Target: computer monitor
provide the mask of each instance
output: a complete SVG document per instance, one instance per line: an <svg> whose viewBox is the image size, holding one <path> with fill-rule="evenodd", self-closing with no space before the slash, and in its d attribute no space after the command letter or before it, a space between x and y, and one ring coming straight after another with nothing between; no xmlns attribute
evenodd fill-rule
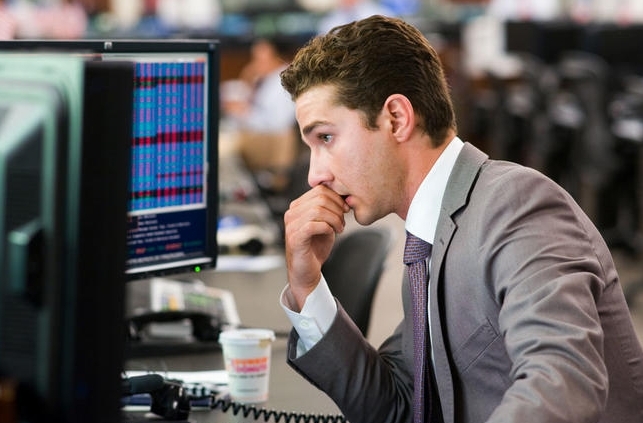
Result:
<svg viewBox="0 0 643 423"><path fill-rule="evenodd" d="M628 71L639 75L643 69L643 53L640 46L640 41L643 36L643 24L620 25L612 24L594 25L588 29L588 34L589 44L588 49L605 60L614 71Z"/></svg>
<svg viewBox="0 0 643 423"><path fill-rule="evenodd" d="M127 62L90 63L76 57L53 55L15 55L0 51L0 388L3 392L3 415L20 422L55 422L118 421L120 414L123 328L120 323L123 316L127 222L128 178L113 171L130 167L130 146L134 66Z"/></svg>
<svg viewBox="0 0 643 423"><path fill-rule="evenodd" d="M216 266L217 246L216 234L218 210L218 78L218 48L214 42L166 42L159 43L139 42L115 42L101 54L104 60L120 59L133 60L136 64L134 111L134 131L131 181L130 188L127 274L132 278L166 275L182 272L198 272Z"/></svg>
<svg viewBox="0 0 643 423"><path fill-rule="evenodd" d="M505 21L504 26L506 45L506 51L513 53L525 53L533 55L546 64L556 64L566 52L584 49L584 27L573 22L559 21L546 22L528 21Z"/></svg>
<svg viewBox="0 0 643 423"><path fill-rule="evenodd" d="M126 271L127 279L137 279L200 271L215 268L218 248L216 235L218 215L218 125L219 47L215 40L71 40L67 41L47 40L17 40L0 42L0 50L9 49L68 52L82 55L95 61L128 61L135 64L133 112L132 126L133 130L128 209L128 225Z"/></svg>

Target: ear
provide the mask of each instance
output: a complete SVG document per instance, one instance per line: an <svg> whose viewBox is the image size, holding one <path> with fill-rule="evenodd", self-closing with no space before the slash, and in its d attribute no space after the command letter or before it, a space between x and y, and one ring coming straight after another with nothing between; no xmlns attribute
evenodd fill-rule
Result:
<svg viewBox="0 0 643 423"><path fill-rule="evenodd" d="M386 100L383 107L383 111L391 126L393 136L400 141L406 141L411 135L415 126L415 116L413 107L409 99L405 96L401 94L391 94Z"/></svg>

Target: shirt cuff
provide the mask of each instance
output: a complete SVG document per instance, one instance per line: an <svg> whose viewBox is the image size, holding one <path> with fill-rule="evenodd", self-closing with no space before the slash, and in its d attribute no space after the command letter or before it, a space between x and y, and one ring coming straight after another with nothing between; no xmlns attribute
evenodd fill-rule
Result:
<svg viewBox="0 0 643 423"><path fill-rule="evenodd" d="M280 297L281 305L290 321L300 337L299 355L309 350L320 340L330 327L334 319L337 312L337 306L334 298L323 276L317 286L308 296L300 313L294 312L295 306L289 302L289 297L287 294L290 289L287 285L283 290Z"/></svg>

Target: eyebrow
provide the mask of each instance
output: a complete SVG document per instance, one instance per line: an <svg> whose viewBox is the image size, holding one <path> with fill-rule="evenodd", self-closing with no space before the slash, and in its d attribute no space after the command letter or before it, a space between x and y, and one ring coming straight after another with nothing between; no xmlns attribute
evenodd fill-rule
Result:
<svg viewBox="0 0 643 423"><path fill-rule="evenodd" d="M316 127L324 125L329 125L330 123L326 121L315 121L310 124L305 126L302 130L302 134L305 136L309 135Z"/></svg>

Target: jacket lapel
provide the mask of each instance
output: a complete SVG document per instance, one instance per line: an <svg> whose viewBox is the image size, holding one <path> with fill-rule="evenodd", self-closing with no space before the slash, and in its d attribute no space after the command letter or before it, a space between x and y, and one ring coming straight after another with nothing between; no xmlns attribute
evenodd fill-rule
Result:
<svg viewBox="0 0 643 423"><path fill-rule="evenodd" d="M440 287L443 283L443 260L457 226L453 216L460 209L466 205L469 193L473 187L481 166L489 157L469 143L465 143L451 173L442 202L441 213L438 221L436 235L433 247L431 262L430 299L431 333L431 340L433 345L434 363L434 371L439 393L444 423L454 423L454 393L449 360L446 352L445 339L443 332L442 311L440 307Z"/></svg>

